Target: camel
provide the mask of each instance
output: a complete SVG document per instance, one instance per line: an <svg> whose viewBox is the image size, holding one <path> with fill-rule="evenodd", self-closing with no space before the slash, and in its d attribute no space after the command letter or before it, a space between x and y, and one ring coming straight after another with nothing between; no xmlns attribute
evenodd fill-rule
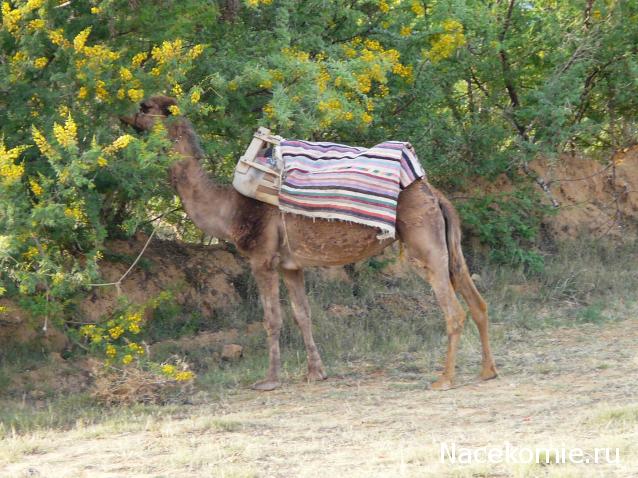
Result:
<svg viewBox="0 0 638 478"><path fill-rule="evenodd" d="M154 96L142 102L139 111L132 116L123 116L121 120L139 132L151 130L156 121L164 121L168 136L173 142L173 150L182 157L170 166L170 180L191 220L206 234L233 243L241 254L247 257L259 291L269 350L269 365L265 378L253 385L253 389L265 391L280 388L280 333L282 326L279 293L280 273L289 292L294 320L302 333L307 355L307 381L318 381L326 379L323 363L313 337L309 304L305 291L303 270L307 267L344 265L377 255L398 239L403 243L419 274L430 283L445 317L448 340L447 355L442 373L432 385L433 390L453 389L457 349L466 314L456 295L458 291L465 300L479 332L482 349L481 380L493 379L497 374L489 343L487 305L476 288L468 270L461 248L460 220L450 201L424 179L417 180L399 194L397 210L397 239L378 240L376 228L353 223L315 219L281 212L277 207L243 196L230 187L217 184L210 179L200 164L204 154L191 123L182 116L171 117L170 107L177 101L167 96Z"/></svg>

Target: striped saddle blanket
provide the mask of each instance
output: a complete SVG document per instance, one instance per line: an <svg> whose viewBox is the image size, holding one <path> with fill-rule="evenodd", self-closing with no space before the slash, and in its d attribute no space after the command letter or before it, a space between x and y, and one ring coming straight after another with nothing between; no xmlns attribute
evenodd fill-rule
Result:
<svg viewBox="0 0 638 478"><path fill-rule="evenodd" d="M387 141L370 148L357 147L325 142L309 142L297 140L284 140L279 144L284 167L279 195L279 207L282 211L316 218L341 220L362 224L380 229L379 239L394 238L397 203L400 191L425 174L411 145L407 142Z"/></svg>

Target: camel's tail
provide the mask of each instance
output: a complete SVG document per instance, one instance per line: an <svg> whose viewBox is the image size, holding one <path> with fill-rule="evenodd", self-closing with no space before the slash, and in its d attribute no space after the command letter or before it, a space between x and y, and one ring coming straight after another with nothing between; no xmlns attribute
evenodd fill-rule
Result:
<svg viewBox="0 0 638 478"><path fill-rule="evenodd" d="M449 257L449 270L451 282L456 287L461 282L464 275L469 274L461 247L461 233L460 220L454 207L448 199L440 192L436 191L440 207L444 217L446 226L446 238Z"/></svg>

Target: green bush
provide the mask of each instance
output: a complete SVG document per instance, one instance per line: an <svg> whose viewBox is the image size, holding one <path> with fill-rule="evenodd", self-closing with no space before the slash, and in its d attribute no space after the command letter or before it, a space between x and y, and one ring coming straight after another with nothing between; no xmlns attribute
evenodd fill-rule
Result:
<svg viewBox="0 0 638 478"><path fill-rule="evenodd" d="M539 230L543 213L549 211L547 207L543 207L539 194L529 189L524 189L506 193L492 194L470 200L460 204L459 211L463 220L463 224L485 244L489 246L489 257L499 263L507 263L515 266L520 265L533 271L541 271L543 266L543 259L536 247L536 240Z"/></svg>
<svg viewBox="0 0 638 478"><path fill-rule="evenodd" d="M304 0L195 1L169 2L14 0L1 2L0 43L0 292L21 297L21 303L37 317L63 322L71 299L97 281L105 240L148 227L148 221L176 204L167 182L168 144L161 128L141 137L122 127L117 116L134 111L142 98L158 92L175 96L179 102L172 114L186 114L195 124L209 158L207 167L220 181L228 181L232 168L258 125L268 126L281 136L369 145L387 139L412 141L434 184L458 186L475 174L491 177L506 171L516 171L538 154L554 154L568 147L595 151L627 144L635 134L638 85L635 81L638 7L634 2L513 2L489 3L473 0L447 2ZM461 207L465 218L498 260L540 267L539 255L529 248L538 229L539 210L526 192L510 197L485 197Z"/></svg>

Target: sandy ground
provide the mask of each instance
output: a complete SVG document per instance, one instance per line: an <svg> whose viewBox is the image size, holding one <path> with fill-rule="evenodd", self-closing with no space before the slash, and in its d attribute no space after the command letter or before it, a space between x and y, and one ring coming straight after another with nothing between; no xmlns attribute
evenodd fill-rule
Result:
<svg viewBox="0 0 638 478"><path fill-rule="evenodd" d="M125 423L77 426L68 431L48 431L3 440L0 456L0 477L40 476L47 477L370 477L440 477L523 477L542 476L565 477L638 477L638 318L600 325L587 324L575 329L556 328L522 332L502 332L495 349L501 377L487 382L478 382L473 374L478 371L476 339L467 333L460 362L459 388L439 393L426 389L432 372L404 357L382 369L342 375L318 384L288 383L280 390L268 393L239 390L213 402L185 407L183 414L159 415ZM484 463L458 464L440 460L441 443L474 449L487 446L502 449L508 441L512 447L564 447L568 450L578 447L591 454L596 447L618 449L621 463L603 464L551 464Z"/></svg>

